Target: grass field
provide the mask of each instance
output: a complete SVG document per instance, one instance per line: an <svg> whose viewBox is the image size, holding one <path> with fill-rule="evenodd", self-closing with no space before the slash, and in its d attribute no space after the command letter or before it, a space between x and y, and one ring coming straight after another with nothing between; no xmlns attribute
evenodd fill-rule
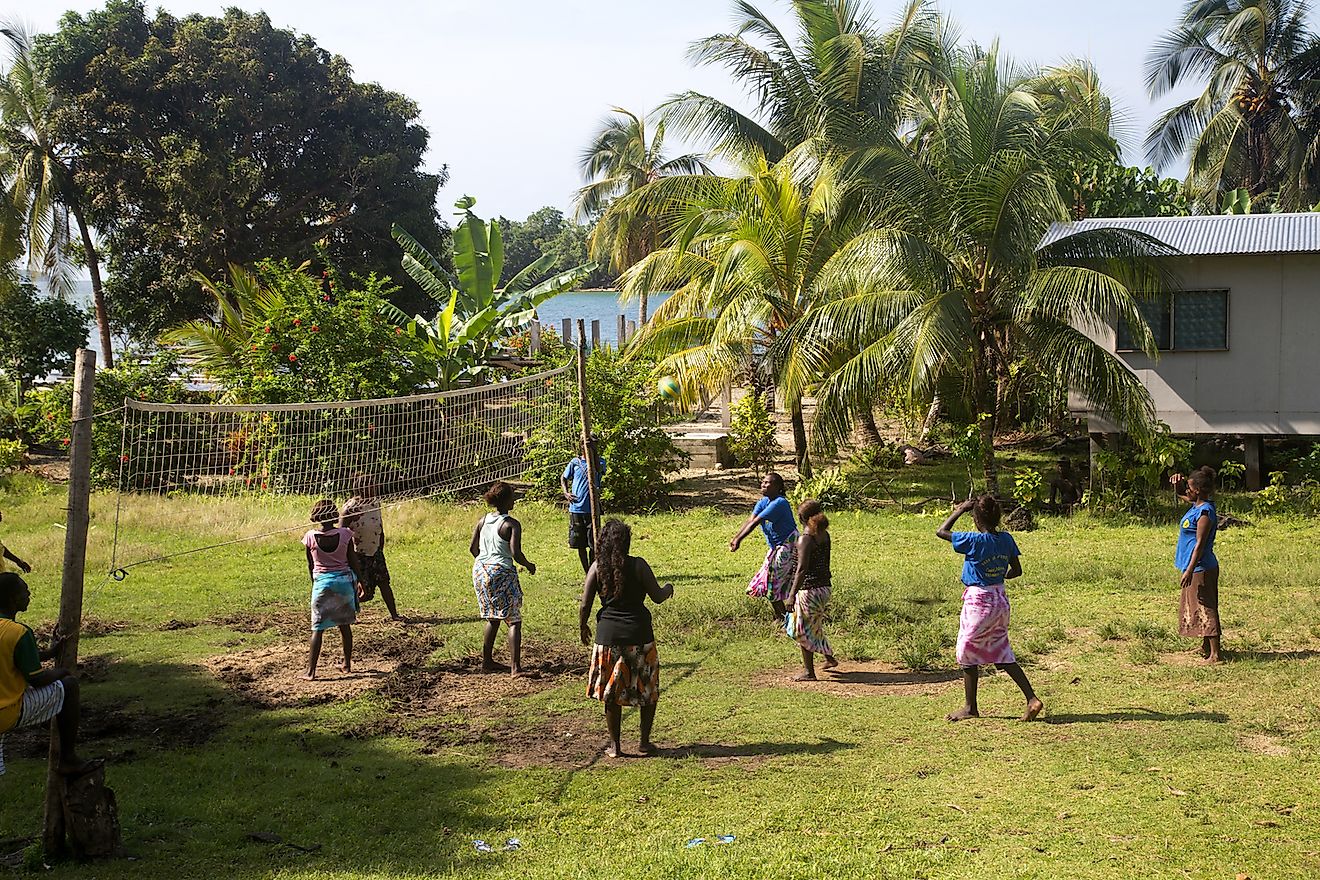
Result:
<svg viewBox="0 0 1320 880"><path fill-rule="evenodd" d="M1014 643L1047 707L1044 724L1019 724L1020 695L1002 673L982 683L982 720L951 726L941 719L961 698L951 656L959 606L958 559L933 534L937 518L887 512L834 515L834 640L845 674L813 687L789 686L797 647L773 631L767 606L742 595L761 550L752 540L735 557L725 546L740 519L708 510L634 517L634 548L678 591L655 615L664 687L655 730L661 758L605 760L599 706L582 696L587 650L576 645L577 558L563 548L564 516L546 507L519 506L537 576L524 576L527 661L543 678L518 684L469 671L479 641L466 546L477 508L417 502L389 513L390 561L402 607L427 622L401 627L384 621L377 602L357 629L361 675L299 691L293 668L304 659L306 575L296 533L138 567L124 583L106 582L115 499L95 497L84 643L88 754L107 756L132 861L57 868L51 875L105 878L252 877L714 878L1313 877L1320 874L1320 621L1317 523L1269 520L1219 535L1224 642L1232 661L1216 669L1198 666L1174 631L1176 595L1171 526L1101 524L1086 517L1044 519L1040 530L1018 535L1026 574L1011 586ZM304 516L302 503L255 512L234 502L134 499L123 509L123 561L278 528ZM35 565L31 625L50 623L57 604L63 491L23 479L2 484L3 540ZM39 738L10 737L9 774L0 781L0 840L39 832L44 769ZM475 838L500 848L509 837L522 841L517 852L478 853ZM733 844L684 847L689 838L736 834ZM636 714L625 713L625 743L636 741ZM338 638L329 635L323 665L337 658ZM275 833L292 846L248 836Z"/></svg>

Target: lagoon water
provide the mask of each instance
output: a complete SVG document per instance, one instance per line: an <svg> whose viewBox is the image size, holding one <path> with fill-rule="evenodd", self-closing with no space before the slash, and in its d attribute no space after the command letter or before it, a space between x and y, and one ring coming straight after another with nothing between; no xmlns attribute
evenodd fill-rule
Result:
<svg viewBox="0 0 1320 880"><path fill-rule="evenodd" d="M636 320L638 312L638 302L621 303L617 293L612 291L578 291L562 294L542 304L538 310L538 317L544 323L550 324L558 333L563 318L585 320L589 335L591 320L599 320L601 324L601 338L603 343L612 344L617 342L617 316L622 314L629 320ZM92 301L90 279L78 279L76 297L78 302L90 308ZM669 297L669 293L657 293L649 298L648 311L652 312ZM99 340L93 326L89 334L89 347L99 352Z"/></svg>

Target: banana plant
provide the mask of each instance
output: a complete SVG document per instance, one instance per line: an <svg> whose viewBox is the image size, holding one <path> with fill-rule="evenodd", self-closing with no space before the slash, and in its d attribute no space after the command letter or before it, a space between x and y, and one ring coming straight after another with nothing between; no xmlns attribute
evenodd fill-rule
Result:
<svg viewBox="0 0 1320 880"><path fill-rule="evenodd" d="M541 279L554 263L553 256L542 256L513 277L503 289L495 287L503 269L504 249L498 222L487 223L472 212L476 200L466 195L454 204L462 218L453 233L454 263L457 274L450 273L431 253L396 223L391 233L403 250L402 267L441 308L435 318L429 320L420 315L410 317L392 305L383 306L381 311L419 340L435 362L437 383L446 390L462 380L485 381L491 369L489 361L506 338L535 319L539 304L578 285L597 268L590 262Z"/></svg>

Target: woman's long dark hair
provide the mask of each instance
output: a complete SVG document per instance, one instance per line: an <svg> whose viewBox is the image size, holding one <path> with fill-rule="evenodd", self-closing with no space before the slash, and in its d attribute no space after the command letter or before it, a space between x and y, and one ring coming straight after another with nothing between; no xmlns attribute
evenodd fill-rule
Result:
<svg viewBox="0 0 1320 880"><path fill-rule="evenodd" d="M600 531L599 544L596 555L596 562L600 596L605 601L611 601L622 592L624 582L627 559L631 541L631 529L624 523L616 518L605 522Z"/></svg>

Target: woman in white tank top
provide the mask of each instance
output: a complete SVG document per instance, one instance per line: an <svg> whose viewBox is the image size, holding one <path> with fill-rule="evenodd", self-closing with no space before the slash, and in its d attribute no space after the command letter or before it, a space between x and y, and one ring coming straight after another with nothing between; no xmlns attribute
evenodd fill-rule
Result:
<svg viewBox="0 0 1320 880"><path fill-rule="evenodd" d="M492 660L493 646L502 620L509 627L510 672L515 676L521 675L521 610L523 597L516 564L521 564L531 574L535 574L536 565L526 558L521 549L521 524L509 514L515 503L513 487L499 480L489 488L483 497L497 512L485 514L476 524L470 547L474 562L472 573L479 613L485 622L482 669L486 672L503 670Z"/></svg>

